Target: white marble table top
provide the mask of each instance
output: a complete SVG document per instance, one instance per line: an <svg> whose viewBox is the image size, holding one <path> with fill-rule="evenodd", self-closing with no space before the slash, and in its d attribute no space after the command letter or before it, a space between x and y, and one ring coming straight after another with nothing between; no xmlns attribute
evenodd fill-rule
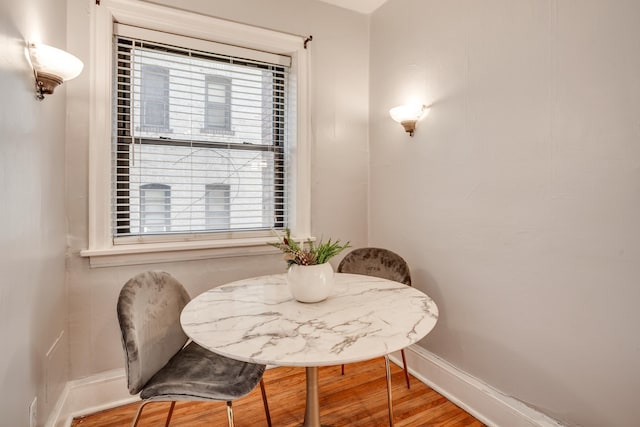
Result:
<svg viewBox="0 0 640 427"><path fill-rule="evenodd" d="M427 335L437 323L438 308L431 298L416 289L400 283L368 276L336 273L334 290L327 300L317 303L307 304L298 302L292 298L284 274L257 277L230 283L210 290L193 299L182 311L181 323L186 334L203 347L220 354L242 361L283 366L323 366L354 362L382 356L409 346Z"/></svg>

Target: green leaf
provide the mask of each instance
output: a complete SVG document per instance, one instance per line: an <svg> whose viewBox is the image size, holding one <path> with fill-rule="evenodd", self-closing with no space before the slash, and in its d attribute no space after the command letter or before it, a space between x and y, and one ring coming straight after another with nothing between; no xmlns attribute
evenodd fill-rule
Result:
<svg viewBox="0 0 640 427"><path fill-rule="evenodd" d="M331 258L350 246L348 242L342 246L339 240L333 241L330 239L324 244L321 240L316 244L310 240L307 241L308 249L302 247L291 238L291 233L289 228L285 228L285 235L281 238L279 242L270 242L269 245L279 249L285 254L284 257L288 265L296 264L301 265L313 265L326 263Z"/></svg>

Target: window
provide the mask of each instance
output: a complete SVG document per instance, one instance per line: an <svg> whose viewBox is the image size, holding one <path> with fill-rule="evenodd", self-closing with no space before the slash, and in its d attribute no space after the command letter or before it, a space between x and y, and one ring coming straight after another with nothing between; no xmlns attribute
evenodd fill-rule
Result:
<svg viewBox="0 0 640 427"><path fill-rule="evenodd" d="M205 129L208 131L231 131L231 79L212 75L206 77Z"/></svg>
<svg viewBox="0 0 640 427"><path fill-rule="evenodd" d="M281 229L287 226L287 119L284 113L287 108L288 66L234 57L188 47L188 40L181 39L183 47L154 40L157 35L150 31L145 39L130 36L126 26L118 25L114 45L114 53L117 57L117 72L114 76L113 153L113 190L114 238L145 234L201 233ZM220 190L209 186L204 197L200 190L211 180L224 183L226 198L212 204L210 194ZM164 187L171 188L172 202L160 204L160 192ZM203 128L233 132L204 134L197 131ZM136 205L148 206L149 211L136 212ZM144 197L157 197L156 203L149 204ZM153 182L156 187L144 187L147 182ZM140 186L140 193L131 190ZM210 217L213 209L220 211Z"/></svg>
<svg viewBox="0 0 640 427"><path fill-rule="evenodd" d="M159 184L145 184L140 186L140 211L141 233L159 233L169 231L170 227L170 217L171 191L169 185Z"/></svg>
<svg viewBox="0 0 640 427"><path fill-rule="evenodd" d="M99 7L91 8L92 51L89 156L89 214L88 247L80 253L89 258L92 267L269 253L273 249L264 243L273 241L272 228L288 226L299 239L310 238L310 154L309 51L305 49L303 37L204 16L146 2L123 2L103 0ZM207 206L207 185L228 185L228 192L218 187L208 194L228 194L228 203ZM152 213L143 209L143 198L150 201L152 196L164 210ZM149 184L169 186L168 202L162 204L162 189L144 189ZM228 209L228 224L222 225L221 214L207 215L214 209ZM146 221L155 215L155 223ZM225 103L222 108L223 86Z"/></svg>
<svg viewBox="0 0 640 427"><path fill-rule="evenodd" d="M208 230L224 230L229 228L230 224L230 186L227 184L207 184L205 192L205 203L206 225Z"/></svg>
<svg viewBox="0 0 640 427"><path fill-rule="evenodd" d="M142 87L141 91L142 103L142 125L145 130L158 131L169 131L169 70L165 67L150 65L142 65Z"/></svg>

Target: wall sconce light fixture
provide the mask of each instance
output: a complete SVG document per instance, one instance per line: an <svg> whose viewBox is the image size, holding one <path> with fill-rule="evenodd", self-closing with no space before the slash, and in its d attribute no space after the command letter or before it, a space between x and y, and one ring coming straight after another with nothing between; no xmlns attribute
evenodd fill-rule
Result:
<svg viewBox="0 0 640 427"><path fill-rule="evenodd" d="M392 108L389 112L392 119L401 124L409 135L413 137L417 122L428 114L429 110L425 105L419 104L406 104L408 105L403 105Z"/></svg>
<svg viewBox="0 0 640 427"><path fill-rule="evenodd" d="M64 51L44 44L34 43L28 43L29 56L34 72L36 83L36 98L43 101L45 95L52 94L57 86L78 76L83 68L83 63L76 57Z"/></svg>

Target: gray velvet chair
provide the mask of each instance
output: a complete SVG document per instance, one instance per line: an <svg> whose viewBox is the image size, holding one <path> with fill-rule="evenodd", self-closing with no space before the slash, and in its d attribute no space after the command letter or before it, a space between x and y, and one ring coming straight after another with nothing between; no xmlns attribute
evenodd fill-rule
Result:
<svg viewBox="0 0 640 427"><path fill-rule="evenodd" d="M409 267L405 260L399 255L389 250L380 248L368 247L356 249L347 254L340 263L337 269L337 272L367 275L391 280L411 286L411 279ZM407 388L410 388L410 383L404 348L401 352ZM344 374L344 365L342 365L342 374Z"/></svg>
<svg viewBox="0 0 640 427"><path fill-rule="evenodd" d="M272 426L262 376L266 366L238 361L211 352L189 340L180 326L180 313L190 298L184 287L167 272L149 271L135 276L124 285L118 298L117 311L125 356L128 388L131 394L140 393L142 402L132 423L135 427L145 405L153 401L172 401L165 425L169 425L176 401L226 401L229 426L233 427L232 401L247 394L260 383L268 426Z"/></svg>

